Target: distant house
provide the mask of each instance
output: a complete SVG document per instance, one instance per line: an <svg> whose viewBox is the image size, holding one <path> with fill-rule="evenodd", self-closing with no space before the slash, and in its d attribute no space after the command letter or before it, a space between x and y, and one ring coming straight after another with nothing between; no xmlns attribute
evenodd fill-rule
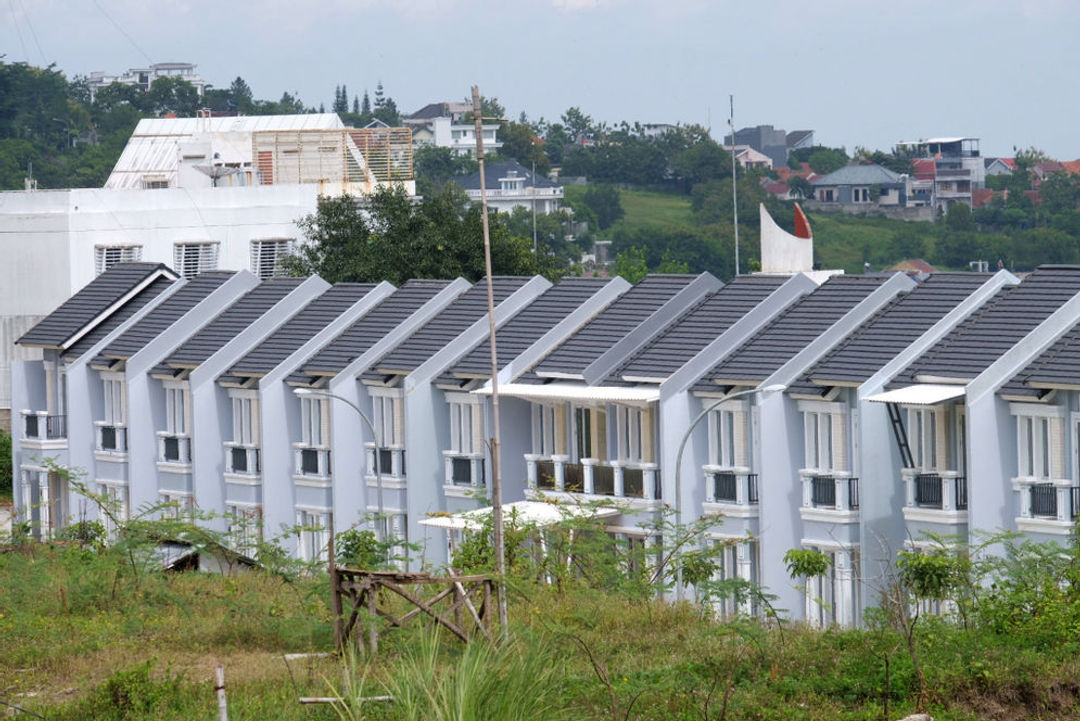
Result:
<svg viewBox="0 0 1080 721"><path fill-rule="evenodd" d="M947 137L899 142L899 147L916 156L922 156L922 161L915 161L917 178L921 181L932 180L932 193L929 203L938 211L944 212L951 205L957 202L972 204L972 191L985 186L986 166L979 150L979 139L968 137ZM933 175L928 177L929 164L925 161L933 162Z"/></svg>
<svg viewBox="0 0 1080 721"><path fill-rule="evenodd" d="M462 122L465 114L472 110L471 105L464 103L442 102L429 104L402 120L403 125L412 129L414 147L418 148L427 145L450 148L455 155L471 155L475 153L476 145L475 124ZM486 123L482 125L485 152L496 150L503 145L497 139L498 123Z"/></svg>
<svg viewBox="0 0 1080 721"><path fill-rule="evenodd" d="M540 214L548 214L558 209L563 196L563 187L540 175L535 175L527 168L515 160L488 165L485 170L485 180L488 207L503 212L512 212L514 208L521 207ZM478 172L456 180L473 202L480 202L480 177Z"/></svg>
<svg viewBox="0 0 1080 721"><path fill-rule="evenodd" d="M853 204L861 204L883 206L906 206L908 199L908 178L878 165L849 165L814 180L814 200L824 203Z"/></svg>
<svg viewBox="0 0 1080 721"><path fill-rule="evenodd" d="M753 168L772 169L775 161L770 156L758 151L747 145L735 145L734 149L736 160L742 168L746 169ZM728 145L723 148L731 153L732 147Z"/></svg>
<svg viewBox="0 0 1080 721"><path fill-rule="evenodd" d="M200 96L204 94L206 84L196 72L196 65L191 63L173 62L163 62L140 68L132 68L118 75L107 75L101 71L92 71L87 79L91 100L99 89L113 83L136 86L144 92L148 91L155 80L162 77L175 77L186 81L193 85Z"/></svg>
<svg viewBox="0 0 1080 721"><path fill-rule="evenodd" d="M1015 167L1015 160L1012 158L984 158L985 176L998 175L1011 175Z"/></svg>

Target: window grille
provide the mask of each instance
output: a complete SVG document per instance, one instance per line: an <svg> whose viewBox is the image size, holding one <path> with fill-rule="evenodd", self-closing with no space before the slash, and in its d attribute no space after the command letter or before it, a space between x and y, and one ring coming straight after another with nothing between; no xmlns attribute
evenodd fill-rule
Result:
<svg viewBox="0 0 1080 721"><path fill-rule="evenodd" d="M251 242L251 272L261 279L265 279L283 274L281 266L282 259L291 254L294 247L295 241L291 239L272 239L270 240L256 240Z"/></svg>
<svg viewBox="0 0 1080 721"><path fill-rule="evenodd" d="M95 246L95 274L99 275L118 263L127 262L136 262L141 260L142 245L129 245L127 246Z"/></svg>
<svg viewBox="0 0 1080 721"><path fill-rule="evenodd" d="M219 243L179 243L174 246L174 256L173 267L183 278L190 278L200 273L217 269L219 254Z"/></svg>

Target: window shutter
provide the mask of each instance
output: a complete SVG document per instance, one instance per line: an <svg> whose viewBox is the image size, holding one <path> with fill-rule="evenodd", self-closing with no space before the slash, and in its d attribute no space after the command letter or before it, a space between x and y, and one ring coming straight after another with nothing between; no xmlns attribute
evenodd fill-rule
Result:
<svg viewBox="0 0 1080 721"><path fill-rule="evenodd" d="M481 405L466 406L470 412L472 427L472 452L478 454L483 452L484 429L483 418L483 411L484 407Z"/></svg>
<svg viewBox="0 0 1080 721"><path fill-rule="evenodd" d="M320 431L319 442L321 446L330 446L330 413L329 415L330 406L329 399L320 399L319 407L320 411L319 415Z"/></svg>
<svg viewBox="0 0 1080 721"><path fill-rule="evenodd" d="M607 447L607 436L606 419L607 415L604 410L595 409L591 409L594 419L592 426L592 440L594 457L604 461L608 458Z"/></svg>
<svg viewBox="0 0 1080 721"><path fill-rule="evenodd" d="M653 463L655 458L654 450L655 446L655 439L653 419L653 411L651 407L647 407L641 411L641 429L640 427L641 438L642 461L645 463Z"/></svg>
<svg viewBox="0 0 1080 721"><path fill-rule="evenodd" d="M559 455L566 455L567 435L567 409L565 404L561 403L554 407L555 424L554 425L554 454Z"/></svg>
<svg viewBox="0 0 1080 721"><path fill-rule="evenodd" d="M847 460L846 427L846 415L839 413L830 413L829 417L832 428L831 431L831 446L830 450L831 460L831 469L839 471L846 471L848 468Z"/></svg>
<svg viewBox="0 0 1080 721"><path fill-rule="evenodd" d="M947 416L944 408L937 408L932 411L935 416L935 452L934 467L939 470L949 468L947 439L948 435Z"/></svg>
<svg viewBox="0 0 1080 721"><path fill-rule="evenodd" d="M746 422L746 412L742 410L738 410L730 413L730 421L732 425L733 449L732 465L743 467L748 465Z"/></svg>
<svg viewBox="0 0 1080 721"><path fill-rule="evenodd" d="M401 398L396 397L392 399L393 425L393 437L392 442L396 445L402 445L404 442L404 431L403 426L404 420L403 415L402 402Z"/></svg>
<svg viewBox="0 0 1080 721"><path fill-rule="evenodd" d="M1050 474L1052 479L1062 479L1065 477L1064 464L1064 438L1063 419L1059 418L1051 418L1049 421L1049 432L1050 436L1048 446L1050 454L1049 465Z"/></svg>

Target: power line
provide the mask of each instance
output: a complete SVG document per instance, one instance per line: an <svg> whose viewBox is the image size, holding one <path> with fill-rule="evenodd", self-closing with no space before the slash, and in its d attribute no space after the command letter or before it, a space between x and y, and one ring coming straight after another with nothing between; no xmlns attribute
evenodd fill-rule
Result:
<svg viewBox="0 0 1080 721"><path fill-rule="evenodd" d="M14 4L14 0L9 0L13 23L21 46L23 51L23 56L29 63L29 56L20 30L18 16Z"/></svg>
<svg viewBox="0 0 1080 721"><path fill-rule="evenodd" d="M148 64L153 64L152 60L123 28L108 14L97 0L93 0L96 7L106 18L128 41L146 60Z"/></svg>
<svg viewBox="0 0 1080 721"><path fill-rule="evenodd" d="M42 67L47 67L49 64L44 52L43 51L37 36L31 19L29 14L26 10L22 0L18 0L21 9L32 38L42 60Z"/></svg>

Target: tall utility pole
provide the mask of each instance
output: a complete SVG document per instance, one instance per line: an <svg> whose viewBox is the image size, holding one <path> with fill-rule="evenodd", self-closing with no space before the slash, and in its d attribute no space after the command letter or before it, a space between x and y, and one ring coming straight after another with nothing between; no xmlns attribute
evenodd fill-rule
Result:
<svg viewBox="0 0 1080 721"><path fill-rule="evenodd" d="M733 188L734 239L735 263L735 276L740 275L739 258L739 252L737 194L737 180L735 151L736 141L736 136L734 123L733 94L729 94L730 107L729 124L731 135L732 176Z"/></svg>
<svg viewBox="0 0 1080 721"><path fill-rule="evenodd" d="M505 554L503 532L503 515L500 470L500 429L495 317L494 309L491 252L484 168L483 125L479 87L474 85L472 89L476 151L480 180L483 238L484 244L488 309L492 391L493 433L491 440L492 479L491 486L493 513L493 541L495 556L495 570L497 577L497 601L501 631L504 639L508 633L508 615L505 582Z"/></svg>

